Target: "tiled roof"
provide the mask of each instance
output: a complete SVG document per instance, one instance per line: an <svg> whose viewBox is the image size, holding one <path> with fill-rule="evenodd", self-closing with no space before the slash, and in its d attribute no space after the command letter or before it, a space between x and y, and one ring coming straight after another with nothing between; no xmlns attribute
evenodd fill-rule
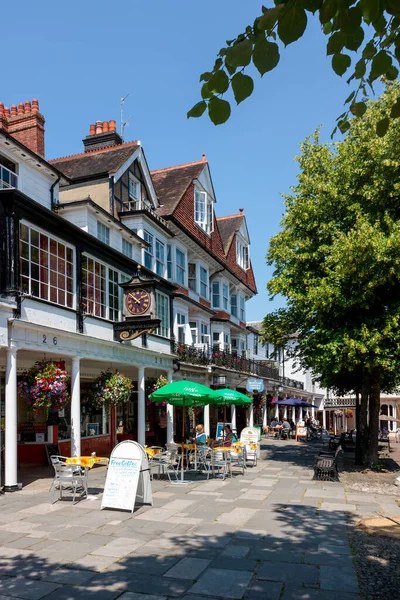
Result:
<svg viewBox="0 0 400 600"><path fill-rule="evenodd" d="M80 154L54 159L49 162L72 180L78 180L115 173L126 161L139 146L139 142L133 141L128 143L109 147Z"/></svg>
<svg viewBox="0 0 400 600"><path fill-rule="evenodd" d="M167 216L172 214L178 205L181 199L188 187L194 179L198 178L203 170L207 161L203 159L199 161L152 171L151 174L155 189L159 199L160 205L158 212L161 216Z"/></svg>
<svg viewBox="0 0 400 600"><path fill-rule="evenodd" d="M227 253L234 235L240 228L245 214L240 214L223 217L217 218L218 226L224 247L225 254Z"/></svg>

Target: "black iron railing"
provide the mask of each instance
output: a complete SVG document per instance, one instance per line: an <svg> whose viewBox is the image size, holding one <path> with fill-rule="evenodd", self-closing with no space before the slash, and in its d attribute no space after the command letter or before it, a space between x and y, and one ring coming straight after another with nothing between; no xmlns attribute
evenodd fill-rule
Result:
<svg viewBox="0 0 400 600"><path fill-rule="evenodd" d="M263 363L262 361L256 361L237 354L213 348L207 345L188 345L175 342L173 346L174 352L179 356L180 360L193 364L212 365L221 366L230 369L272 379L279 380L279 370Z"/></svg>
<svg viewBox="0 0 400 600"><path fill-rule="evenodd" d="M299 381L295 380L285 377L280 377L281 384L284 386L289 387L295 388L299 389L304 390L304 383L303 383Z"/></svg>

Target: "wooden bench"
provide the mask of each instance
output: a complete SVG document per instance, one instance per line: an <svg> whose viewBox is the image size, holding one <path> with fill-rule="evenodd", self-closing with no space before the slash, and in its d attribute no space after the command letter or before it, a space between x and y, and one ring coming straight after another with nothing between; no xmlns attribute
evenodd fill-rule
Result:
<svg viewBox="0 0 400 600"><path fill-rule="evenodd" d="M338 454L342 451L342 447L339 445L336 449L335 453L330 456L329 453L321 453L316 457L314 467L314 475L313 480L335 481L339 481L339 477L337 465Z"/></svg>

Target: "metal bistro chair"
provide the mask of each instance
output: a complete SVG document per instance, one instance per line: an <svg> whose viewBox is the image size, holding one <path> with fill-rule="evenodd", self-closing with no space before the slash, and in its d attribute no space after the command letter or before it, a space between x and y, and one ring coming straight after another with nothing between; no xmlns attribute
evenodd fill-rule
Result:
<svg viewBox="0 0 400 600"><path fill-rule="evenodd" d="M257 443L253 442L247 442L244 448L246 464L251 462L253 467L257 466L257 455L258 447ZM251 446L255 444L256 448L254 449L253 450Z"/></svg>
<svg viewBox="0 0 400 600"><path fill-rule="evenodd" d="M223 481L227 475L229 470L229 473L232 478L231 461L231 451L225 451L221 449L216 448L213 449L211 459L212 459L211 464L214 477L215 475L215 469L218 469L218 475L221 468Z"/></svg>
<svg viewBox="0 0 400 600"><path fill-rule="evenodd" d="M170 474L171 470L175 476L175 479L178 480L178 471L180 463L180 459L177 447L173 446L174 447L168 447L166 450L154 455L149 462L150 472L152 475L152 468L154 467L158 468L158 478L160 478L160 473L167 474L169 480L171 483L171 478Z"/></svg>
<svg viewBox="0 0 400 600"><path fill-rule="evenodd" d="M54 495L57 484L59 489L59 499L62 500L63 485L66 489L71 488L73 492L73 498L72 503L74 506L77 490L81 490L80 498L88 495L88 487L87 470L75 465L69 465L65 463L67 457L52 455L50 458L55 471L55 475L51 487L51 503L54 504Z"/></svg>
<svg viewBox="0 0 400 600"><path fill-rule="evenodd" d="M243 476L245 471L246 465L246 448L237 446L233 447L230 453L231 469L231 474L233 468L236 467L240 470Z"/></svg>
<svg viewBox="0 0 400 600"><path fill-rule="evenodd" d="M197 469L201 474L204 470L207 475L207 479L208 481L212 466L212 456L213 450L209 446L200 446L197 450Z"/></svg>

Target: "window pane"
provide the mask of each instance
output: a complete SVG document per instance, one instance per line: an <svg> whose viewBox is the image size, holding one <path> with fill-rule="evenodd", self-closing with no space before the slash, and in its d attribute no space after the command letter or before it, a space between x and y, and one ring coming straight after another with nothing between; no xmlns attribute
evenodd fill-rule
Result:
<svg viewBox="0 0 400 600"><path fill-rule="evenodd" d="M194 263L189 263L188 266L188 279L189 287L192 291L197 292L197 265Z"/></svg>

